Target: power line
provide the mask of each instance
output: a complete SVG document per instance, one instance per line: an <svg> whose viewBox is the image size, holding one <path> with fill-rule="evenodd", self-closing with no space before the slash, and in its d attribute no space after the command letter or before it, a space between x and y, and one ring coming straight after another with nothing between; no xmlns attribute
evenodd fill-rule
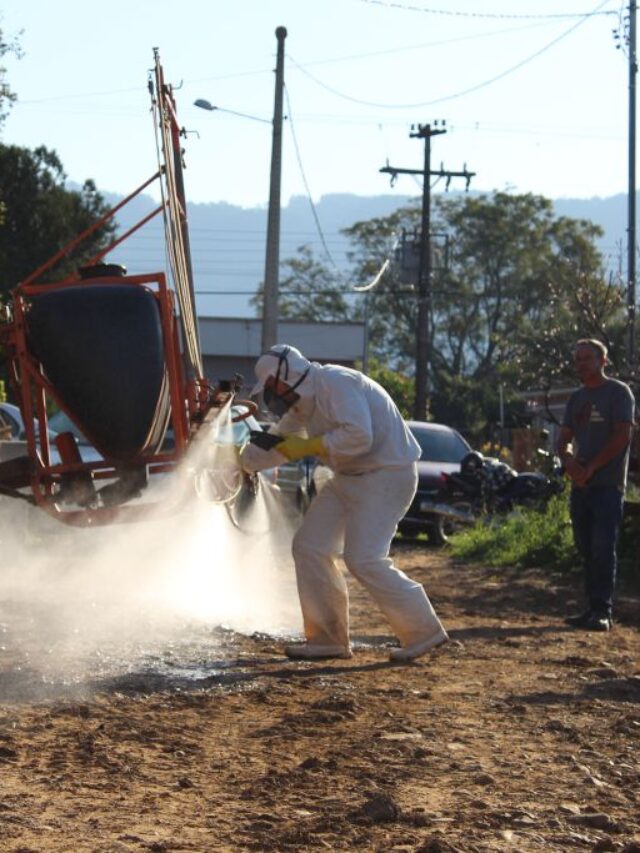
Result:
<svg viewBox="0 0 640 853"><path fill-rule="evenodd" d="M477 33L429 42L355 54L316 60L304 63L305 67L338 63L433 47L443 46L454 43L485 38L543 26L548 22L543 20L523 26L505 28L484 33ZM91 92L73 93L37 98L23 99L18 97L17 106L35 105L66 100L73 100L87 98L91 99L125 94L144 93L143 87L138 86L126 88ZM190 86L215 81L264 74L273 72L272 67L248 71L244 71L181 81L186 85ZM136 108L132 107L132 112L123 112L117 114L126 116L139 114ZM114 104L112 109L122 109L122 104ZM615 14L609 11L605 14Z"/></svg>
<svg viewBox="0 0 640 853"><path fill-rule="evenodd" d="M190 227L190 233L199 232L206 233L237 234L241 235L241 239L248 234L260 235L265 233L264 229L227 228L214 226L206 226ZM293 231L287 230L282 232L283 236L312 236L318 233L314 230L306 231ZM141 232L136 235L136 240L143 236L151 236L151 232L155 232L158 236L162 236L162 230L152 226L147 226L145 232ZM338 235L342 232L339 230L327 232L333 235ZM223 240L228 238L219 238Z"/></svg>
<svg viewBox="0 0 640 853"><path fill-rule="evenodd" d="M364 292L347 288L343 289L330 288L332 289L327 289L306 291L302 290L279 290L280 295L310 296L331 295L356 296L362 296ZM227 295L232 296L257 296L260 290L246 291L224 290L196 290L196 296L200 295L211 296ZM409 285L405 287L377 290L375 294L407 293L417 295L415 288ZM440 294L448 292L448 291L437 290L432 292Z"/></svg>
<svg viewBox="0 0 640 853"><path fill-rule="evenodd" d="M583 13L572 12L562 13L533 13L529 14L513 13L494 13L468 12L428 8L389 0L359 0L363 3L418 12L435 15L482 19L534 19L543 20L552 19L583 18L618 14L612 10L603 12L598 11Z"/></svg>
<svg viewBox="0 0 640 853"><path fill-rule="evenodd" d="M313 201L309 186L302 161L295 131L288 88L285 83L284 88L287 103L288 117L297 160L305 189L319 237L325 251L327 257L333 266L337 269L339 269L329 250L318 216L316 207Z"/></svg>
<svg viewBox="0 0 640 853"><path fill-rule="evenodd" d="M330 64L387 55L428 48L444 46L456 43L487 38L495 36L528 30L548 25L548 21L536 22L536 23L498 29L487 32L469 34L423 43L360 53L326 59L314 60L303 63L304 67Z"/></svg>
<svg viewBox="0 0 640 853"><path fill-rule="evenodd" d="M322 82L289 56L291 63L314 82L318 85L336 96L354 103L386 109L410 109L432 105L455 99L482 89L504 78L540 56L569 35L588 20L584 15L580 20L563 33L529 56L495 76L464 90L432 100L408 104L387 104L359 99L341 92ZM604 0L596 8L592 14L611 0Z"/></svg>

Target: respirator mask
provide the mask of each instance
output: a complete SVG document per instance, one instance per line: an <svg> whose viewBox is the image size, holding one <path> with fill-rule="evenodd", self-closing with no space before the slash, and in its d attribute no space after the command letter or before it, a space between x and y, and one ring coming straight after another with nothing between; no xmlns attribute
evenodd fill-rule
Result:
<svg viewBox="0 0 640 853"><path fill-rule="evenodd" d="M289 410L300 398L299 394L295 393L295 390L307 376L309 369L306 370L299 378L288 390L281 394L276 391L279 381L288 382L289 367L287 358L290 348L286 346L281 353L277 353L278 361L276 372L273 378L273 384L265 384L263 391L263 398L266 408L274 415L279 418L286 414Z"/></svg>

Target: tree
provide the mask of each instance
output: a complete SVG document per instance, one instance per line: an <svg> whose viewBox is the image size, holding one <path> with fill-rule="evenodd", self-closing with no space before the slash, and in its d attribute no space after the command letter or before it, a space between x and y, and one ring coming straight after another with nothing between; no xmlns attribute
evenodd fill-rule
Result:
<svg viewBox="0 0 640 853"><path fill-rule="evenodd" d="M566 357L559 358L568 337L574 340L577 334L593 333L595 317L587 310L589 305L599 304L598 319L603 326L610 320L616 305L601 298L605 288L601 257L593 241L602 231L590 222L554 216L551 202L539 196L496 193L492 196L442 202L440 210L446 226L454 236L449 264L442 280L442 293L434 296L434 357L445 362L439 367L445 372L471 376L475 379L507 379L511 385L526 386L551 373L558 377L566 366ZM583 295L579 301L575 299L579 289ZM561 301L567 310L557 311Z"/></svg>
<svg viewBox="0 0 640 853"><path fill-rule="evenodd" d="M107 209L93 182L87 180L80 191L68 190L65 186L66 175L56 153L43 147L33 150L0 144L0 179L5 207L4 223L0 228L0 298L79 233L95 222ZM47 280L58 280L63 278L106 246L114 228L111 223L101 227L48 273Z"/></svg>
<svg viewBox="0 0 640 853"><path fill-rule="evenodd" d="M385 389L395 402L403 416L408 419L412 416L415 394L413 381L411 377L391 367L375 358L370 358L369 363L368 376L378 383Z"/></svg>
<svg viewBox="0 0 640 853"><path fill-rule="evenodd" d="M433 276L431 369L433 417L476 433L493 408L497 415L499 383L514 391L567 376L567 360L576 337L615 328L620 315L616 288L605 284L601 258L594 241L601 229L588 221L554 217L551 201L531 194L517 195L496 192L491 195L439 197L435 205L433 229L448 234L447 263L436 263ZM371 336L373 351L380 356L392 353L404 363L414 358L415 301L393 276L374 298ZM411 207L398 212L393 220L358 223L347 232L366 253L376 241L388 253L390 236L400 222L409 229L418 225L418 210Z"/></svg>
<svg viewBox="0 0 640 853"><path fill-rule="evenodd" d="M374 289L369 292L369 317L370 349L374 356L402 371L413 372L415 345L415 326L417 318L416 288L402 284L396 268L392 264ZM355 267L354 279L363 282L371 281L377 274L386 260L392 256L397 235L404 229L412 230L419 224L420 208L416 205L398 209L388 216L356 223L343 232L350 238L353 247L347 256Z"/></svg>
<svg viewBox="0 0 640 853"><path fill-rule="evenodd" d="M6 69L4 65L0 65L0 130L1 130L11 105L16 99L16 95L10 88L6 80ZM12 53L18 57L22 56L18 38L7 41L4 35L2 28L0 28L0 63L5 56ZM4 220L6 210L1 189L0 190L0 228Z"/></svg>
<svg viewBox="0 0 640 853"><path fill-rule="evenodd" d="M298 248L298 255L284 261L282 265L284 273L279 282L278 314L283 319L294 319L304 322L341 321L345 322L354 319L354 312L346 297L348 290L344 282L339 279L337 274L330 270L314 257L312 249L307 245L303 245ZM262 314L263 292L263 285L251 301L256 307L258 315Z"/></svg>
<svg viewBox="0 0 640 853"><path fill-rule="evenodd" d="M16 99L16 95L11 89L6 79L6 69L3 64L0 67L0 129L6 118L10 107ZM1 27L0 29L0 62L3 62L5 56L12 54L19 58L22 54L18 37L7 40Z"/></svg>
<svg viewBox="0 0 640 853"><path fill-rule="evenodd" d="M489 419L497 419L499 384L515 399L518 389L541 387L573 376L569 362L573 341L582 336L598 334L615 347L622 317L619 287L606 282L601 257L594 242L601 230L589 221L554 216L552 202L539 195L497 192L487 195L439 196L434 203L433 230L447 235L446 261L435 260L432 286L431 379L431 415L476 435ZM370 295L370 341L372 355L396 369L412 372L414 363L417 289L402 282L394 266ZM357 223L345 231L352 241L353 279L368 280L391 254L396 236L402 228L412 231L420 226L420 212L417 204L397 210L390 216Z"/></svg>

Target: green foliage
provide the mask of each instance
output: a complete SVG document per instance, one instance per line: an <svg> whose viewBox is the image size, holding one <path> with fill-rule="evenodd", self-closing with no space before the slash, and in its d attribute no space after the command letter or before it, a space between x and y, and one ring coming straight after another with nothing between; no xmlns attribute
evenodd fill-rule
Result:
<svg viewBox="0 0 640 853"><path fill-rule="evenodd" d="M414 397L414 387L412 378L394 369L374 358L369 360L368 375L385 389L398 407L403 416L408 419L412 416Z"/></svg>
<svg viewBox="0 0 640 853"><path fill-rule="evenodd" d="M493 566L526 567L549 567L555 570L565 570L579 566L579 561L574 548L566 495L559 495L551 500L544 511L521 509L504 518L498 518L491 522L482 520L472 528L455 535L452 539L451 550L454 557Z"/></svg>
<svg viewBox="0 0 640 853"><path fill-rule="evenodd" d="M16 95L11 89L6 78L6 67L2 64L0 67L0 129L5 120L11 105L16 99ZM18 58L22 55L18 37L7 40L1 27L0 30L0 62L6 56L12 54Z"/></svg>
<svg viewBox="0 0 640 853"><path fill-rule="evenodd" d="M392 265L375 288L369 292L369 315L370 345L372 353L382 361L390 363L404 371L414 371L415 351L415 332L417 316L417 303L414 286L401 283L396 268ZM367 283L373 279L387 258L391 256L397 235L404 229L411 232L417 225L420 217L420 208L416 205L397 209L389 216L356 223L343 232L350 238L353 247L348 256L355 268L354 279L360 283Z"/></svg>
<svg viewBox="0 0 640 853"><path fill-rule="evenodd" d="M87 180L80 191L70 191L65 186L66 177L61 163L55 152L42 147L33 150L0 144L0 182L5 210L5 221L0 230L0 298L78 234L96 221L107 209L93 182ZM114 226L109 224L101 227L46 275L49 281L63 278L106 246Z"/></svg>
<svg viewBox="0 0 640 853"><path fill-rule="evenodd" d="M0 403L2 402L6 402L7 398L5 382L4 380L0 379Z"/></svg>
<svg viewBox="0 0 640 853"><path fill-rule="evenodd" d="M552 202L538 195L496 192L489 195L437 196L433 204L432 230L447 235L448 252L434 257L430 370L431 416L464 430L469 437L483 438L488 423L498 421L498 386L504 387L506 415L511 418L522 412L518 391L575 381L571 359L574 341L581 337L600 336L611 348L614 364L622 350L625 316L621 287L605 281L601 257L594 242L602 231L591 222L554 216ZM417 289L401 280L398 268L392 265L377 287L368 294L370 351L379 361L408 374L414 374L417 312ZM410 233L420 227L420 210L417 204L397 210L389 216L356 223L344 231L353 245L348 257L353 265L353 281L369 282L392 252L397 235L404 229ZM329 292L333 277L305 250L297 261L289 261L288 285L304 291L282 303L285 316L330 319L361 316L346 310L345 298Z"/></svg>
<svg viewBox="0 0 640 853"><path fill-rule="evenodd" d="M278 304L279 316L283 319L293 319L305 322L340 321L354 320L354 310L345 297L350 288L339 280L337 275L326 267L314 257L312 250L309 246L304 245L298 248L298 255L283 262L283 272L279 282L280 291ZM263 299L263 285L251 302L256 306L258 315L261 315Z"/></svg>
<svg viewBox="0 0 640 853"><path fill-rule="evenodd" d="M450 546L452 555L457 558L496 567L513 567L520 568L541 567L556 571L566 571L580 568L580 560L574 545L570 518L568 496L564 494L554 497L543 511L521 509L512 513L507 518L498 518L493 521L481 520L474 527L454 535ZM640 550L640 528L637 517L626 513L621 532L618 548L620 574L637 578L640 571L638 556Z"/></svg>
<svg viewBox="0 0 640 853"><path fill-rule="evenodd" d="M555 217L550 200L531 194L516 195L495 191L491 196L469 196L440 200L437 210L442 229L451 235L449 262L440 279L441 286L434 297L434 339L436 372L493 381L499 376L514 384L538 384L540 377L568 366L572 347L566 348L565 332L574 341L582 319L577 309L562 316L565 322L560 328L556 306L551 304L550 287L570 300L579 277L592 286L601 283L601 259L593 240L602 233L597 226L582 220ZM537 350L530 345L537 341L545 344ZM560 347L552 347L560 332Z"/></svg>

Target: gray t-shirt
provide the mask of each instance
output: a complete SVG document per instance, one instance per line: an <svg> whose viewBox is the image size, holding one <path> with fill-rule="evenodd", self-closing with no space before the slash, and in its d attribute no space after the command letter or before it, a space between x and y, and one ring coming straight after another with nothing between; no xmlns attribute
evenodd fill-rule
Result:
<svg viewBox="0 0 640 853"><path fill-rule="evenodd" d="M608 378L600 385L594 388L583 387L574 392L568 400L565 411L563 426L572 429L575 454L578 461L586 465L601 451L613 434L614 424L634 421L634 397L629 387L620 381ZM625 489L629 454L628 446L594 474L587 485L592 486L616 486L621 489Z"/></svg>

